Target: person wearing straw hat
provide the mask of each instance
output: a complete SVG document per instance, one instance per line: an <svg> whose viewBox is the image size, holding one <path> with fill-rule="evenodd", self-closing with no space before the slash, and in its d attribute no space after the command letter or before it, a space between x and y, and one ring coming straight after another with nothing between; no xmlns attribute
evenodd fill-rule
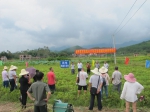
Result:
<svg viewBox="0 0 150 112"><path fill-rule="evenodd" d="M10 85L10 91L11 93L14 89L16 85L16 80L17 76L16 75L16 71L17 67L12 65L11 66L8 73Z"/></svg>
<svg viewBox="0 0 150 112"><path fill-rule="evenodd" d="M20 79L19 78L20 88L20 92L22 97L21 101L22 105L22 109L25 108L26 108L27 95L28 85L28 84L32 83L30 82L30 78L31 80L29 72L24 69L22 69L20 75L19 73ZM26 78L26 75L29 75L29 79Z"/></svg>
<svg viewBox="0 0 150 112"><path fill-rule="evenodd" d="M138 99L137 96L137 94L140 94L144 88L140 83L136 81L136 78L135 78L133 73L129 73L129 74L124 76L124 78L126 81L124 84L123 89L121 94L120 99L124 99L126 102L126 112L129 112L130 107L130 103L132 103L132 106L133 112L136 112L136 103Z"/></svg>
<svg viewBox="0 0 150 112"><path fill-rule="evenodd" d="M90 103L89 110L93 110L94 104L95 96L97 96L98 106L98 110L101 111L102 110L101 95L101 89L103 81L101 76L100 75L99 70L98 72L98 68L94 68L94 69L90 71L94 74L90 77L89 82L90 95L91 99L90 97ZM96 88L96 94L93 94L92 92L92 88Z"/></svg>
<svg viewBox="0 0 150 112"><path fill-rule="evenodd" d="M9 79L7 69L9 68L6 66L4 66L2 73L3 86L6 88L9 87Z"/></svg>
<svg viewBox="0 0 150 112"><path fill-rule="evenodd" d="M110 78L108 74L107 73L108 69L104 67L101 67L99 70L99 71L101 74L100 73L101 77L102 75L103 83L101 91L101 99L103 94L103 89L105 89L105 93L107 98L108 96L108 87Z"/></svg>

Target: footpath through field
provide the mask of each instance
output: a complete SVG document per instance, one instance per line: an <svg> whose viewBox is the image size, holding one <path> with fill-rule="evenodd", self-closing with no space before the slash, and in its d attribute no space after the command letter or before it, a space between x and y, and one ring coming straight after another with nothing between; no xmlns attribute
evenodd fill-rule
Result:
<svg viewBox="0 0 150 112"><path fill-rule="evenodd" d="M33 109L33 104L27 104L27 108L23 110L22 111L20 103L10 102L0 102L0 112L34 112ZM88 108L89 107L74 107L74 112L99 112L96 107L92 110L94 111L89 111ZM106 108L102 108L104 109L100 112L124 112L123 109L116 109ZM136 112L150 112L150 109L138 109L138 111ZM48 105L49 112L53 112L52 105Z"/></svg>

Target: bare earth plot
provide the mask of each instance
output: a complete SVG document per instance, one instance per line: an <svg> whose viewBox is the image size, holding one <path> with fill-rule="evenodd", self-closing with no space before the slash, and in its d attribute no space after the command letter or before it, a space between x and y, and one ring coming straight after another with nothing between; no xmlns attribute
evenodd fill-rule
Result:
<svg viewBox="0 0 150 112"><path fill-rule="evenodd" d="M33 109L33 104L27 104L27 108L22 110L21 107L20 103L17 103L13 102L15 103L11 102L6 102L4 103L0 103L0 112L34 112ZM94 111L89 111L88 108L89 107L74 107L73 110L74 108L74 112L120 112L124 112L123 109L115 109L103 108L103 110L102 111L98 111L96 107L92 110ZM138 109L138 111L136 112L150 112L150 109ZM51 105L48 105L49 112L53 112L52 107Z"/></svg>

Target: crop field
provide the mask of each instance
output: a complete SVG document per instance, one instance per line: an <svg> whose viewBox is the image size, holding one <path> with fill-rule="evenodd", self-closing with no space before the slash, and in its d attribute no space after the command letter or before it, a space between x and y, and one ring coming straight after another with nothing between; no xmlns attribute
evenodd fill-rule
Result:
<svg viewBox="0 0 150 112"><path fill-rule="evenodd" d="M150 111L150 68L145 68L145 62L146 60L150 60L150 57L142 56L138 56L140 57L129 57L130 61L128 65L124 65L124 57L117 57L117 64L115 65L112 57L102 58L97 58L93 57L87 58L72 58L71 57L70 62L74 62L76 66L76 73L72 76L70 68L61 68L60 66L60 62L58 61L51 62L45 61L30 61L28 66L32 66L37 69L43 72L44 73L44 77L43 81L47 84L47 79L46 75L49 70L50 67L53 67L56 77L57 82L56 85L56 90L54 94L52 94L48 103L52 105L53 105L55 100L59 100L59 99L63 102L71 104L76 107L88 107L89 105L90 96L89 87L86 94L82 91L79 97L77 97L77 87L76 83L77 67L77 63L79 60L83 63L83 67L84 67L86 72L86 63L87 61L91 63L92 66L92 60L98 61L100 62L100 66L103 66L104 61L107 61L109 64L109 69L108 73L111 78L112 74L113 70L114 72L114 67L117 66L119 67L119 71L121 72L123 76L131 72L134 74L138 82L142 84L144 86L144 90L142 92L139 96L139 97L144 94L145 98L142 102L138 101L137 106L139 110L142 110L139 112L148 112L149 109ZM125 107L125 104L123 100L120 99L120 95L115 91L112 91L112 86L111 82L108 88L108 93L109 95L107 99L104 94L103 97L103 102L102 100L103 107L107 108L118 109L122 109L122 111ZM16 103L16 102L20 103L18 99L20 95L20 93L19 89L15 89L12 93L9 93L9 88L3 88L2 83L2 79L0 78L1 85L0 86L0 102L12 102ZM20 73L21 69L26 68L25 66L25 62L21 61L10 61L12 62L7 62L3 64L9 67L11 66L9 65L14 65L18 67L17 71L17 75ZM33 102L28 99L26 104L30 103L31 104ZM123 77L122 82L122 88L125 81ZM1 72L4 66L0 66ZM97 107L97 103L95 99L95 107ZM91 69L95 69L93 65ZM92 74L92 72L90 76L89 74L89 78ZM87 82L87 84L89 80L88 78ZM148 111L143 111L146 110Z"/></svg>

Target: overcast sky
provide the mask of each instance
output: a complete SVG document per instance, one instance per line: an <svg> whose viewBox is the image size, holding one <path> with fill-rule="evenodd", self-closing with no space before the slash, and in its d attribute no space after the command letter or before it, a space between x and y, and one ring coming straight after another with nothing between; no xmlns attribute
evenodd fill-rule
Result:
<svg viewBox="0 0 150 112"><path fill-rule="evenodd" d="M0 52L9 50L13 52L30 49L36 49L40 47L48 46L50 49L54 47L69 46L73 46L77 45L81 46L95 44L108 43L112 44L112 35L114 34L115 39L115 43L122 43L130 41L141 41L145 39L150 39L150 0L147 0L144 5L140 8L145 0L84 0L0 0ZM119 28L123 27L118 33L114 33L117 28L124 18L126 19L124 21ZM128 15L127 14L130 9L135 2L135 4L131 10ZM136 10L138 12L135 14ZM128 16L125 18L126 15Z"/></svg>

